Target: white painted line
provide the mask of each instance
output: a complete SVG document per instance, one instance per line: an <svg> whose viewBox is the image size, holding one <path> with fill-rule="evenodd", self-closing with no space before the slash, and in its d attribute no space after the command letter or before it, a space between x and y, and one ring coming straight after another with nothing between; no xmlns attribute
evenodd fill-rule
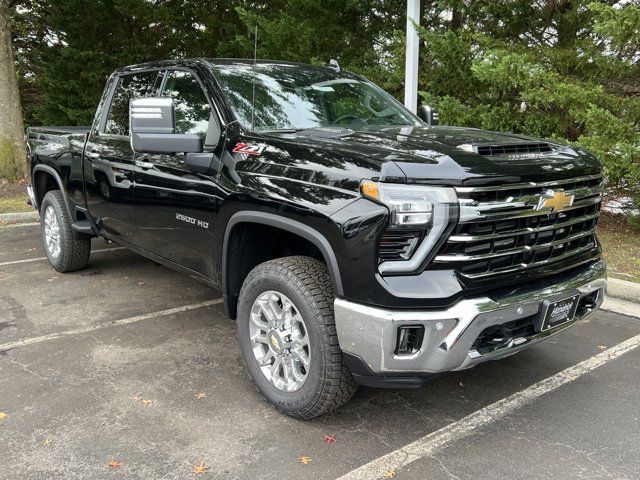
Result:
<svg viewBox="0 0 640 480"><path fill-rule="evenodd" d="M570 383L601 366L640 346L640 334L629 339L599 354L499 401L481 409L458 421L368 463L342 476L338 480L374 480L383 477L386 472L404 467L422 458L433 455L449 445L469 435L475 431L496 421L510 414L541 396L551 392L562 386Z"/></svg>
<svg viewBox="0 0 640 480"><path fill-rule="evenodd" d="M30 345L60 338L82 334L112 327L125 325L173 314L210 306L222 303L222 299L214 299L216 300L207 301L159 311L99 324L83 328L76 329L35 337L28 338L4 344L0 344L0 352L10 350L19 347Z"/></svg>
<svg viewBox="0 0 640 480"><path fill-rule="evenodd" d="M0 231L1 229L10 228L14 228L28 226L38 226L41 224L38 222L31 222L27 223L14 223L4 224L0 225Z"/></svg>
<svg viewBox="0 0 640 480"><path fill-rule="evenodd" d="M0 267L5 266L18 264L29 263L39 261L47 260L47 257L36 257L38 258L25 259L21 260L9 261L0 263ZM94 250L90 253L111 252L125 249L125 247L114 247L112 248L108 248L104 249Z"/></svg>

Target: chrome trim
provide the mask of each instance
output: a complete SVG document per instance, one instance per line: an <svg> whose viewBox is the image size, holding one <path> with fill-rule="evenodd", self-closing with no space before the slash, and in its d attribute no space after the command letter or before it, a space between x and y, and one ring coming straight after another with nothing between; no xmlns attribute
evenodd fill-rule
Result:
<svg viewBox="0 0 640 480"><path fill-rule="evenodd" d="M38 208L36 204L35 197L33 189L31 185L28 185L27 187L27 191L31 206L37 209Z"/></svg>
<svg viewBox="0 0 640 480"><path fill-rule="evenodd" d="M528 338L524 342L512 345L491 354L481 355L472 352L472 345L485 328L539 313L543 300L561 294L579 292L583 295L599 290L596 308L603 302L606 286L604 261L600 260L569 279L543 287L522 286L504 296L494 297L485 296L461 301L449 308L437 310L392 310L362 305L339 298L335 300L335 321L339 342L342 350L363 360L374 373L381 374L396 372L433 373L465 369L487 360L505 357L563 331L588 317L595 309L587 311L585 315L559 327ZM398 326L402 325L424 325L425 332L422 348L415 354L408 356L399 356L394 353Z"/></svg>
<svg viewBox="0 0 640 480"><path fill-rule="evenodd" d="M586 176L543 182L530 182L490 186L476 187L456 187L456 191L461 193L486 192L500 190L506 190L530 188L555 186L591 180L600 178L604 178L602 174L598 174L596 175Z"/></svg>
<svg viewBox="0 0 640 480"><path fill-rule="evenodd" d="M460 199L460 223L479 221L486 221L510 219L534 216L548 215L551 210L534 210L535 205L519 205L506 202L495 203L480 203L471 199ZM579 208L600 203L602 199L602 193L597 196L578 200L571 205L561 210L561 212L565 212Z"/></svg>
<svg viewBox="0 0 640 480"><path fill-rule="evenodd" d="M528 263L524 263L510 267L499 268L481 273L465 273L464 276L471 279L476 279L494 276L500 274L517 272L528 268L541 266L559 261L579 254L591 250L595 247L595 244L592 242L584 246L568 251L561 255L554 256L547 259Z"/></svg>
<svg viewBox="0 0 640 480"><path fill-rule="evenodd" d="M577 217L565 222L562 222L546 226L533 228L529 227L523 229L483 235L453 235L449 237L448 241L457 243L470 242L487 241L497 239L513 237L530 234L562 228L587 221L597 218L601 215L599 211L593 214Z"/></svg>
<svg viewBox="0 0 640 480"><path fill-rule="evenodd" d="M520 248L506 250L495 252L473 255L460 255L456 254L452 255L439 255L434 258L436 262L474 261L495 258L503 256L516 255L520 253L531 252L560 245L594 234L596 229L592 228L567 237L566 238L545 243L533 245L526 245Z"/></svg>

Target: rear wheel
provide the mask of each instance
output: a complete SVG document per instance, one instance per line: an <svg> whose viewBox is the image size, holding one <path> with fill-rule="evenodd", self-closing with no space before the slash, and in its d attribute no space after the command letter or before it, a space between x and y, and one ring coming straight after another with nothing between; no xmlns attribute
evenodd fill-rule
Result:
<svg viewBox="0 0 640 480"><path fill-rule="evenodd" d="M47 192L42 202L40 215L41 235L46 254L50 265L56 270L63 273L83 269L88 262L91 249L91 241L87 238L78 238L71 227L71 223L62 194L57 189Z"/></svg>
<svg viewBox="0 0 640 480"><path fill-rule="evenodd" d="M278 259L266 262L253 269L246 278L239 296L237 334L243 358L250 376L261 394L277 408L290 416L307 419L314 418L337 408L348 401L354 394L357 387L349 370L343 363L335 327L333 312L334 297L330 278L325 265L313 258L297 256Z"/></svg>

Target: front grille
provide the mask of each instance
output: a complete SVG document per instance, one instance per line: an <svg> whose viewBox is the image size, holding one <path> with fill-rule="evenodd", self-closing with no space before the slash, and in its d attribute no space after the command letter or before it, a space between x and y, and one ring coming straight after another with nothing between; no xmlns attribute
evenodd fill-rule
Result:
<svg viewBox="0 0 640 480"><path fill-rule="evenodd" d="M379 246L379 262L391 260L405 260L411 257L412 253L419 241L422 233L418 231L386 230L383 234Z"/></svg>
<svg viewBox="0 0 640 480"><path fill-rule="evenodd" d="M457 189L460 205L460 222L442 250L435 259L434 268L450 268L470 279L489 279L500 274L517 272L562 261L570 262L572 258L596 248L595 232L602 196L602 175L550 182L518 184L484 187L461 187ZM537 209L541 196L551 189L556 192L562 189L567 196L574 195L573 204L556 213Z"/></svg>
<svg viewBox="0 0 640 480"><path fill-rule="evenodd" d="M480 145L475 147L478 154L485 156L491 156L517 154L540 153L547 153L552 151L551 146L547 143L519 143L521 144L503 145Z"/></svg>

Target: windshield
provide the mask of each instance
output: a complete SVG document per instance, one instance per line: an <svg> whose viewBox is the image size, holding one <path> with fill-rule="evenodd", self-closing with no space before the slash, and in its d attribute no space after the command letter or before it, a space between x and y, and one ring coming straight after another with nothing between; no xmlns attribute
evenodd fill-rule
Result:
<svg viewBox="0 0 640 480"><path fill-rule="evenodd" d="M417 125L418 121L398 104L393 98L381 89L348 73L339 74L326 68L283 64L258 64L254 67L245 63L211 65L212 70L238 120L247 128L257 131L289 129L307 129L321 127L339 126L346 127L372 125ZM252 103L255 82L255 110L252 116Z"/></svg>

